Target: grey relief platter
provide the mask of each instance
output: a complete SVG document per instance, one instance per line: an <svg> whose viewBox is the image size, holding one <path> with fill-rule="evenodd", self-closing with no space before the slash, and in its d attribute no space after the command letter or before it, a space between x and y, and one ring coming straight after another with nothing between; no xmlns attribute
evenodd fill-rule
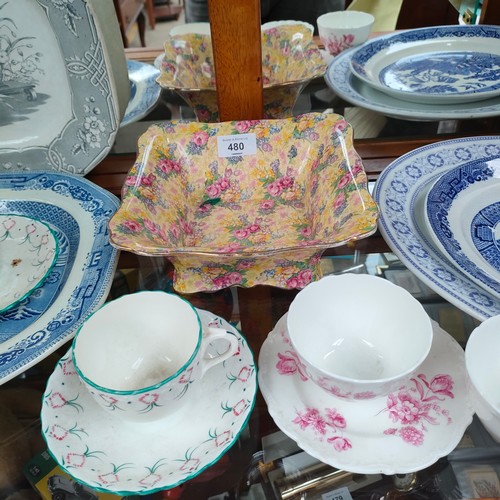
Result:
<svg viewBox="0 0 500 500"><path fill-rule="evenodd" d="M85 175L104 158L111 148L128 100L129 88L126 63L112 0L4 0L0 6L0 171L46 170Z"/></svg>

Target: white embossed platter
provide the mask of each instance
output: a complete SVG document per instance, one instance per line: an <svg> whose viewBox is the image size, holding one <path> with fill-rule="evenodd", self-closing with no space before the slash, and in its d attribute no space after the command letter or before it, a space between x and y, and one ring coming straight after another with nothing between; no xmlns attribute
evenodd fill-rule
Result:
<svg viewBox="0 0 500 500"><path fill-rule="evenodd" d="M171 488L193 478L218 461L236 441L246 425L254 405L257 388L257 378L253 356L243 336L225 320L206 311L199 310L203 324L226 328L239 339L239 350L232 357L208 371L198 392L194 393L178 412L153 422L139 422L125 421L100 407L81 383L73 366L70 352L61 359L48 382L44 396L41 415L43 436L53 457L66 472L94 489L120 494L144 494ZM144 403L154 403L154 394L149 394L150 401Z"/></svg>
<svg viewBox="0 0 500 500"><path fill-rule="evenodd" d="M65 172L75 174L85 174L104 158L112 146L124 110L120 108L122 96L120 62L126 67L123 49L121 55L115 50L110 52L113 42L108 33L119 34L116 18L111 16L101 19L94 13L93 0L75 0L71 2L56 2L49 0L7 0L0 5L0 25L5 46L0 77L0 171L24 171L33 169ZM97 6L101 17L105 12L104 1Z"/></svg>
<svg viewBox="0 0 500 500"><path fill-rule="evenodd" d="M416 376L410 379L397 391L386 397L368 400L348 401L328 394L310 380L302 369L288 337L285 316L279 321L262 346L259 358L259 385L271 415L280 429L297 443L306 452L325 463L337 468L358 473L378 473L389 474L414 472L429 466L454 449L461 439L466 428L472 422L473 410L466 388L466 374L463 348L434 322L434 338L430 353Z"/></svg>
<svg viewBox="0 0 500 500"><path fill-rule="evenodd" d="M426 202L426 214L430 230L441 251L460 269L479 285L500 299L500 157L495 157L473 161L448 171L438 178L428 192Z"/></svg>
<svg viewBox="0 0 500 500"><path fill-rule="evenodd" d="M417 29L394 33L373 39L364 44L353 53L350 63L354 75L374 88L397 98L417 103L434 103L451 104L475 101L491 98L500 94L500 81L497 74L500 69L500 28L495 26L478 25L474 26L442 26Z"/></svg>
<svg viewBox="0 0 500 500"><path fill-rule="evenodd" d="M27 298L0 316L0 385L34 365L70 339L87 316L104 302L110 290L119 253L110 245L107 224L119 205L115 196L85 179L75 176L49 172L0 173L0 214L14 213L38 218L50 226L60 243L60 252L54 267L41 286Z"/></svg>
<svg viewBox="0 0 500 500"><path fill-rule="evenodd" d="M26 298L37 288L41 285L55 264L58 254L58 242L54 232L48 225L36 219L15 214L1 214L0 219L0 278L2 285L0 292L0 314L11 308Z"/></svg>
<svg viewBox="0 0 500 500"><path fill-rule="evenodd" d="M130 99L123 118L120 125L122 127L139 120L146 116L157 103L161 92L161 87L157 84L156 79L159 76L160 72L155 66L142 62L127 60L130 85Z"/></svg>
<svg viewBox="0 0 500 500"><path fill-rule="evenodd" d="M500 115L500 97L495 97L476 102L462 102L452 105L438 103L430 104L416 103L399 99L378 90L355 77L351 70L350 61L355 49L351 49L336 56L330 63L325 74L325 80L328 86L341 98L353 104L382 114L386 116L402 119L417 121L482 118Z"/></svg>
<svg viewBox="0 0 500 500"><path fill-rule="evenodd" d="M433 237L428 231L425 207L427 192L441 175L450 169L472 161L500 155L500 137L471 137L439 142L412 151L392 162L382 173L377 180L373 194L380 208L379 230L391 249L412 272L437 293L463 311L482 321L492 316L500 314L500 300L474 282L451 262L437 247L433 241Z"/></svg>

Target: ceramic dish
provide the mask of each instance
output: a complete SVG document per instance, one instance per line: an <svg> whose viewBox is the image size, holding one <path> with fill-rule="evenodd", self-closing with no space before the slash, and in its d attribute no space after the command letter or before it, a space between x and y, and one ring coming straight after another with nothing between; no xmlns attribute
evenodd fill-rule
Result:
<svg viewBox="0 0 500 500"><path fill-rule="evenodd" d="M0 126L1 130L0 153L0 170L31 170L35 164L38 170L51 170L77 174L86 174L105 157L113 144L121 117L118 91L106 43L91 3L86 0L77 0L71 3L63 3L46 0L9 0L1 5L0 25L3 29L3 41L7 48L3 50L2 72L0 83ZM113 31L116 23L116 15L113 23L113 18L105 28Z"/></svg>
<svg viewBox="0 0 500 500"><path fill-rule="evenodd" d="M26 298L37 288L41 285L52 269L56 261L58 253L58 244L55 234L47 224L33 218L12 214L0 215L0 275L4 285L0 293L0 312L1 314Z"/></svg>
<svg viewBox="0 0 500 500"><path fill-rule="evenodd" d="M418 103L434 103L451 104L475 101L490 98L500 94L500 81L497 76L500 69L500 27L478 25L476 26L446 26L416 29L387 35L369 41L353 53L350 63L354 75L369 85L396 98Z"/></svg>
<svg viewBox="0 0 500 500"><path fill-rule="evenodd" d="M59 465L72 476L94 489L122 495L145 494L171 488L193 478L218 461L236 441L246 425L254 405L257 390L256 371L252 354L245 340L237 330L224 320L205 311L199 311L203 324L225 328L239 338L239 352L207 372L199 392L174 414L146 424L123 420L100 407L93 399L79 379L73 365L70 352L61 359L49 380L43 399L41 418L42 432L50 452Z"/></svg>
<svg viewBox="0 0 500 500"><path fill-rule="evenodd" d="M130 100L120 125L122 127L139 120L145 117L157 103L161 93L161 89L156 80L160 73L160 71L152 65L136 61L127 61L129 73L130 87Z"/></svg>
<svg viewBox="0 0 500 500"><path fill-rule="evenodd" d="M324 75L326 67L320 52L314 40L310 24L296 22L282 22L262 26L262 57L264 114L265 118L282 118L291 116L294 104L303 88L313 79ZM215 73L210 35L191 33L170 37L165 44L165 52L160 64L161 74L157 81L163 88L174 91L181 96L194 111L199 121L206 122L218 122L218 114Z"/></svg>
<svg viewBox="0 0 500 500"><path fill-rule="evenodd" d="M378 112L386 116L408 120L420 121L482 118L500 115L500 97L492 98L477 102L467 102L450 105L437 103L431 104L419 104L395 98L373 88L354 76L350 67L350 61L355 49L351 49L336 56L328 66L325 76L326 83L337 95L346 101L355 105Z"/></svg>
<svg viewBox="0 0 500 500"><path fill-rule="evenodd" d="M50 172L35 172L20 174L0 174L0 213L15 213L37 217L48 224L55 232L60 244L60 254L55 266L40 288L17 306L0 316L0 383L3 383L32 366L66 342L72 337L87 315L104 302L111 286L117 261L118 253L110 244L106 225L119 204L117 198L83 178Z"/></svg>
<svg viewBox="0 0 500 500"><path fill-rule="evenodd" d="M435 236L439 248L453 263L473 280L500 299L500 157L474 161L450 170L439 177L429 191L426 202L426 213L431 233Z"/></svg>
<svg viewBox="0 0 500 500"><path fill-rule="evenodd" d="M321 275L319 258L325 249L368 236L376 230L378 208L367 191L367 181L360 157L353 148L351 127L338 114L309 113L292 119L230 122L214 124L174 122L151 126L139 141L139 157L125 180L120 208L110 221L111 241L118 248L145 255L166 255L176 268L174 287L178 292L211 291L234 285L246 287L265 284L286 288L301 288ZM224 157L226 140L237 147L246 144L247 152Z"/></svg>
<svg viewBox="0 0 500 500"><path fill-rule="evenodd" d="M474 160L500 155L500 137L472 137L440 142L414 150L391 163L382 173L376 183L374 190L374 197L380 208L379 228L385 240L392 250L411 271L433 290L455 306L481 321L491 316L500 314L500 300L474 282L443 255L433 242L433 238L427 229L425 206L427 193L437 179L449 170Z"/></svg>
<svg viewBox="0 0 500 500"><path fill-rule="evenodd" d="M259 358L259 386L271 415L278 427L310 455L334 467L356 473L371 474L379 473L388 474L407 473L424 469L452 451L460 441L474 414L466 389L464 351L458 343L435 323L431 351L417 374L388 396L369 400L349 401L328 394L311 381L303 371L288 337L285 315L279 322L262 345Z"/></svg>

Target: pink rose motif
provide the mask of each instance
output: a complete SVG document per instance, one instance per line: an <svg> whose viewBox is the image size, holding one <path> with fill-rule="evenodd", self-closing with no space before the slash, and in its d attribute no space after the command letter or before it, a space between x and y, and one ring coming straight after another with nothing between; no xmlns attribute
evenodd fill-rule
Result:
<svg viewBox="0 0 500 500"><path fill-rule="evenodd" d="M298 274L297 278L298 282L300 288L303 288L312 281L312 277L313 275L311 270L307 269L303 270L301 270Z"/></svg>
<svg viewBox="0 0 500 500"><path fill-rule="evenodd" d="M255 224L252 224L247 228L250 233L254 233L260 230L260 226L259 225L254 223Z"/></svg>
<svg viewBox="0 0 500 500"><path fill-rule="evenodd" d="M348 125L346 121L344 120L339 120L334 127L334 130L337 132L342 132L346 129Z"/></svg>
<svg viewBox="0 0 500 500"><path fill-rule="evenodd" d="M297 277L293 276L286 281L286 287L289 289L293 289L300 288L300 286L299 281Z"/></svg>
<svg viewBox="0 0 500 500"><path fill-rule="evenodd" d="M237 272L232 272L228 274L227 273L226 278L227 280L230 285L233 285L241 283L243 280L243 278L241 274Z"/></svg>
<svg viewBox="0 0 500 500"><path fill-rule="evenodd" d="M128 176L125 180L125 185L128 186L135 186L137 179L137 177L135 176Z"/></svg>
<svg viewBox="0 0 500 500"><path fill-rule="evenodd" d="M344 417L338 412L334 409L326 409L326 414L330 425L336 428L344 429L346 426L346 421Z"/></svg>
<svg viewBox="0 0 500 500"><path fill-rule="evenodd" d="M147 230L148 230L152 233L157 233L158 231L155 223L149 220L145 219L144 222L144 224Z"/></svg>
<svg viewBox="0 0 500 500"><path fill-rule="evenodd" d="M306 238L310 237L312 234L312 228L309 226L302 228L301 231L302 236Z"/></svg>
<svg viewBox="0 0 500 500"><path fill-rule="evenodd" d="M342 35L342 37L337 38L333 36L325 41L324 44L330 54L336 55L350 47L351 47L354 40L354 35L350 34Z"/></svg>
<svg viewBox="0 0 500 500"><path fill-rule="evenodd" d="M423 432L416 428L412 426L405 426L400 431L400 435L402 439L406 442L415 446L421 446L424 441L424 437Z"/></svg>
<svg viewBox="0 0 500 500"><path fill-rule="evenodd" d="M274 206L275 203L274 200L266 200L262 202L261 201L260 208L262 210L271 210Z"/></svg>
<svg viewBox="0 0 500 500"><path fill-rule="evenodd" d="M308 377L305 368L298 358L296 353L292 351L286 351L284 354L278 353L279 360L276 367L280 375L293 375L296 373L298 373L302 381L307 381Z"/></svg>
<svg viewBox="0 0 500 500"><path fill-rule="evenodd" d="M249 233L248 229L244 228L246 229L238 229L233 232L234 236L238 239L244 239L248 237Z"/></svg>
<svg viewBox="0 0 500 500"><path fill-rule="evenodd" d="M286 175L278 179L279 184L282 189L286 189L292 187L294 183L294 178L290 176Z"/></svg>
<svg viewBox="0 0 500 500"><path fill-rule="evenodd" d="M343 437L339 436L335 436L330 438L329 439L328 437L327 442L333 444L334 448L337 452L346 451L352 448L352 446L349 440Z"/></svg>
<svg viewBox="0 0 500 500"><path fill-rule="evenodd" d="M407 392L402 391L395 396L393 393L388 396L387 405L391 419L395 422L399 421L403 424L410 424L419 422L420 418L425 414L427 410L425 406L423 408L421 402L416 399L411 397Z"/></svg>
<svg viewBox="0 0 500 500"><path fill-rule="evenodd" d="M174 161L170 159L162 159L158 161L158 168L162 171L166 173L175 172L181 172L181 165L177 162Z"/></svg>
<svg viewBox="0 0 500 500"><path fill-rule="evenodd" d="M228 179L224 177L221 177L217 182L217 184L222 192L226 190L230 187L230 183Z"/></svg>
<svg viewBox="0 0 500 500"><path fill-rule="evenodd" d="M240 121L235 124L235 127L238 132L242 133L246 133L251 127L251 122L247 120L245 121Z"/></svg>
<svg viewBox="0 0 500 500"><path fill-rule="evenodd" d="M142 228L141 224L138 223L138 222L130 220L127 220L122 224L126 227L125 228L131 231L136 232L140 231Z"/></svg>
<svg viewBox="0 0 500 500"><path fill-rule="evenodd" d="M298 424L301 429L304 430L310 426L313 428L314 432L322 435L326 434L327 423L318 410L313 408L306 408L306 411L304 413L296 412L297 416L292 422Z"/></svg>
<svg viewBox="0 0 500 500"><path fill-rule="evenodd" d="M345 204L346 203L346 199L344 193L340 193L340 194L334 201L334 211L336 212L342 208Z"/></svg>
<svg viewBox="0 0 500 500"><path fill-rule="evenodd" d="M212 185L208 185L205 190L207 194L210 198L214 198L219 196L221 192L221 189L219 185L217 184L210 184Z"/></svg>
<svg viewBox="0 0 500 500"><path fill-rule="evenodd" d="M193 134L193 136L192 141L198 146L202 146L206 144L209 138L209 134L207 132L203 131L198 131Z"/></svg>
<svg viewBox="0 0 500 500"><path fill-rule="evenodd" d="M152 186L155 180L156 180L156 176L153 174L148 174L148 175L141 177L141 185L146 186Z"/></svg>
<svg viewBox="0 0 500 500"><path fill-rule="evenodd" d="M282 188L278 181L274 181L267 186L267 189L270 195L273 196L277 196L282 192Z"/></svg>
<svg viewBox="0 0 500 500"><path fill-rule="evenodd" d="M337 187L339 189L343 189L351 182L352 178L352 177L350 173L346 173L339 181Z"/></svg>

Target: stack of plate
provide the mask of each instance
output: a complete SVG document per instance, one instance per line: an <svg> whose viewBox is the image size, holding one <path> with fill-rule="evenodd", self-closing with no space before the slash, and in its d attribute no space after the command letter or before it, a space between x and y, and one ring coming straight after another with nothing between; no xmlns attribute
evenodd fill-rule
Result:
<svg viewBox="0 0 500 500"><path fill-rule="evenodd" d="M379 227L388 244L406 266L438 293L464 311L481 320L500 314L500 136L494 137L475 137L445 141L417 149L401 157L392 163L382 172L375 187L374 196L380 207Z"/></svg>
<svg viewBox="0 0 500 500"><path fill-rule="evenodd" d="M484 25L470 26L445 26L410 30L376 38L355 49L347 51L334 58L328 66L325 78L330 88L348 102L394 117L415 120L430 120L463 119L500 115L500 82L498 75L500 68L500 27Z"/></svg>

